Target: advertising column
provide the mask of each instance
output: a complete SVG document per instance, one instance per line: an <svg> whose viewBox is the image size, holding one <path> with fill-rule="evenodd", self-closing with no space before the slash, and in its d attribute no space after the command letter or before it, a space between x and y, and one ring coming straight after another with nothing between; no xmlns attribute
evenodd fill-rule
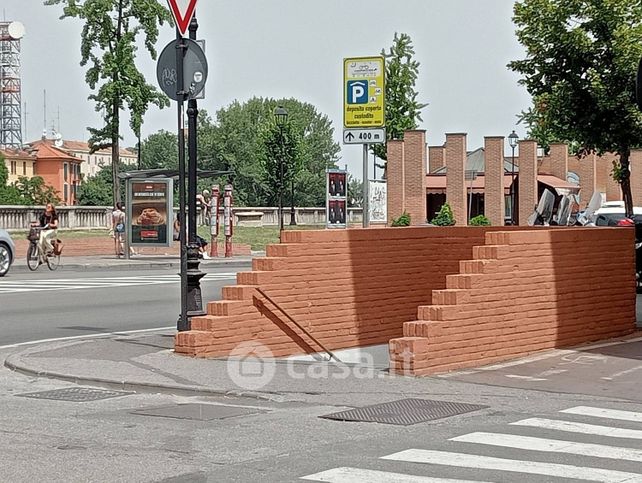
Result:
<svg viewBox="0 0 642 483"><path fill-rule="evenodd" d="M326 228L347 228L347 172L344 170L332 169L327 171L326 208Z"/></svg>
<svg viewBox="0 0 642 483"><path fill-rule="evenodd" d="M172 223L172 192L173 183L171 179L133 179L130 183L130 190L127 209L130 235L129 239L132 246L144 247L148 246L169 247L171 243Z"/></svg>

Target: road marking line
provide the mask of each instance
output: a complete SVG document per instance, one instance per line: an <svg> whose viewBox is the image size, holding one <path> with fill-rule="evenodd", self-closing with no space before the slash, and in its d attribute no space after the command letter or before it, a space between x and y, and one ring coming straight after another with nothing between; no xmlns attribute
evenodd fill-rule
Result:
<svg viewBox="0 0 642 483"><path fill-rule="evenodd" d="M496 433L480 432L472 433L449 439L453 441L480 444L508 448L515 448L523 450L570 454L592 457L642 462L642 449L620 447L597 444L576 442L535 437Z"/></svg>
<svg viewBox="0 0 642 483"><path fill-rule="evenodd" d="M566 421L546 419L542 418L531 418L511 423L511 425L529 427L533 427L558 431L586 434L618 438L637 439L642 439L642 430L626 429L613 427Z"/></svg>
<svg viewBox="0 0 642 483"><path fill-rule="evenodd" d="M44 339L13 344L0 346L0 350L4 349L15 348L26 346L37 345L43 343L68 341L82 339L91 339L122 335L129 335L141 333L153 332L171 330L176 330L175 325L170 327L166 327L125 331L120 331L96 334L92 334L54 338Z"/></svg>
<svg viewBox="0 0 642 483"><path fill-rule="evenodd" d="M609 377L603 377L600 379L608 380L612 380L623 375L626 375L634 372L638 370L642 369L642 365L628 369L613 374Z"/></svg>
<svg viewBox="0 0 642 483"><path fill-rule="evenodd" d="M530 376L514 375L505 375L505 377L510 378L525 380L533 382L540 381L544 381L548 380L544 378L539 378Z"/></svg>
<svg viewBox="0 0 642 483"><path fill-rule="evenodd" d="M642 422L642 413L637 412L599 408L583 406L579 406L560 411L561 413L572 414L601 418L620 420L627 421Z"/></svg>
<svg viewBox="0 0 642 483"><path fill-rule="evenodd" d="M382 459L389 460L439 465L454 467L460 467L541 475L582 480L597 481L611 483L638 482L642 481L642 474L596 468L550 463L492 457L441 451L411 449L382 457Z"/></svg>
<svg viewBox="0 0 642 483"><path fill-rule="evenodd" d="M438 478L412 475L382 471L345 467L340 467L318 473L301 477L302 480L307 480L334 483L359 483L363 482L374 483L488 483L486 482L456 479Z"/></svg>
<svg viewBox="0 0 642 483"><path fill-rule="evenodd" d="M546 376L556 375L564 373L569 371L566 369L549 369L538 374L537 376L543 377Z"/></svg>

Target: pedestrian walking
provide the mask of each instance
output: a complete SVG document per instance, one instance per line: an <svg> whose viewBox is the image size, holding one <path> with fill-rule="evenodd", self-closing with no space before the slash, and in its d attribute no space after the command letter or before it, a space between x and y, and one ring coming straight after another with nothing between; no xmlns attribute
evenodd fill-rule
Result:
<svg viewBox="0 0 642 483"><path fill-rule="evenodd" d="M210 259L207 249L208 244L205 239L197 235L196 239L199 250L199 258ZM175 219L173 225L173 237L174 241L180 241L180 214L176 214Z"/></svg>
<svg viewBox="0 0 642 483"><path fill-rule="evenodd" d="M121 202L117 202L115 207L112 213L111 234L114 239L114 247L116 256L119 257L124 256L124 251L126 216ZM137 255L133 248L134 247L129 247L130 253L132 255Z"/></svg>

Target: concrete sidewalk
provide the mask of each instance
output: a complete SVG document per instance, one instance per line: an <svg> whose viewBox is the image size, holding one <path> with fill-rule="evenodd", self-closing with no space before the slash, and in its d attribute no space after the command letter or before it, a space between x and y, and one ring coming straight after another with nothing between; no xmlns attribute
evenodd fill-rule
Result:
<svg viewBox="0 0 642 483"><path fill-rule="evenodd" d="M118 258L113 255L95 255L91 256L61 256L61 263L58 270L126 270L139 269L180 268L180 259L176 256L154 255L138 255L128 259ZM242 266L251 264L252 257L248 256L225 258L221 257L207 260L200 260L202 268L221 266ZM14 261L9 273L24 273L29 272L25 258L19 258ZM264 252L253 252L252 256L264 256Z"/></svg>
<svg viewBox="0 0 642 483"><path fill-rule="evenodd" d="M46 377L81 384L142 393L165 393L186 396L209 396L214 395L241 396L274 401L303 401L316 404L355 406L396 400L401 395L427 395L440 386L437 381L462 382L450 387L451 396L465 396L469 384L489 387L487 371L497 371L497 367L480 368L477 376L474 371L460 371L443 376L414 378L387 373L387 359L374 351L374 357L359 364L315 361L272 359L264 351L265 347L248 344L236 351L238 357L227 359L197 359L178 355L173 352L174 329L125 333L98 334L70 339L2 347L0 358L9 369L37 377ZM605 347L607 351L617 350L612 360L621 366L624 351L627 366L638 363L636 345L630 343L640 339L629 337L597 345L547 352L498 366L512 367L519 363L526 370L538 361L577 353L579 358L586 358L586 354L595 353L595 347ZM585 373L586 366L577 366L563 372L572 380L576 377L585 381L574 388L568 382L559 388L539 387L542 383L529 382L529 389L549 392L572 393L601 396L608 394L625 399L640 399L636 392L632 398L630 392L618 394L616 381L610 381L608 387L591 388L592 372ZM522 382L502 378L500 382L490 382L490 386L519 387ZM338 357L346 362L349 351L337 351ZM628 385L629 381L621 380L619 384ZM243 357L249 352L255 357ZM624 373L619 366L613 369Z"/></svg>

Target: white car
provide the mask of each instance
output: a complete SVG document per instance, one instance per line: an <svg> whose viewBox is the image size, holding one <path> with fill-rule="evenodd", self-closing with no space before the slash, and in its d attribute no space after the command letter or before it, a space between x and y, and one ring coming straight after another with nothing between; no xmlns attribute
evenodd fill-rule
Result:
<svg viewBox="0 0 642 483"><path fill-rule="evenodd" d="M15 257L15 246L8 232L4 229L0 229L0 277L5 276L8 272Z"/></svg>

